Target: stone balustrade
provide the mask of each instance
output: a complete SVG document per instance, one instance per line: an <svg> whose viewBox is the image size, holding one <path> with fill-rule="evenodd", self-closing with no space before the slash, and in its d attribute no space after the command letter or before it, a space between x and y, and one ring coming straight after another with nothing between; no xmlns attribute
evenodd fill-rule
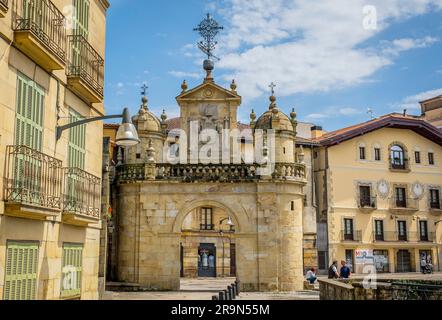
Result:
<svg viewBox="0 0 442 320"><path fill-rule="evenodd" d="M147 164L126 164L118 166L117 171L117 178L120 183L148 180L159 180L187 182L251 182L263 179L305 181L306 176L305 164L289 164L277 163L269 176L263 176L259 169L263 169L260 165L254 164L250 165L246 164L154 164L145 163ZM154 172L151 177L148 172Z"/></svg>

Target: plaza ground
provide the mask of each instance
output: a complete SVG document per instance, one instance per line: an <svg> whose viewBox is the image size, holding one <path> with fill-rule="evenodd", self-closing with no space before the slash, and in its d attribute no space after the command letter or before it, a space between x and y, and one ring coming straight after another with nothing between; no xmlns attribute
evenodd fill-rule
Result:
<svg viewBox="0 0 442 320"><path fill-rule="evenodd" d="M211 300L213 295L218 295L218 292L227 288L227 286L234 282L235 278L202 278L198 279L181 279L181 290L172 292L114 292L108 291L103 295L103 300ZM319 300L319 291L301 291L299 292L245 292L241 293L237 300ZM442 272L429 275L424 275L417 273L395 274L378 274L376 279L421 280L428 279L442 281ZM354 278L363 278L363 275L354 275Z"/></svg>

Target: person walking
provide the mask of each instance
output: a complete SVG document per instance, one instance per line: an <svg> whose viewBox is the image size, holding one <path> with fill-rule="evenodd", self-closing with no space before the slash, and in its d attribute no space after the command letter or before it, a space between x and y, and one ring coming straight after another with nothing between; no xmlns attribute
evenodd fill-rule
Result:
<svg viewBox="0 0 442 320"><path fill-rule="evenodd" d="M422 255L420 265L421 269L421 273L425 274L426 269L427 265L427 261L424 255Z"/></svg>
<svg viewBox="0 0 442 320"><path fill-rule="evenodd" d="M340 276L337 269L338 264L339 263L335 260L329 268L328 273L328 278L331 279L338 279Z"/></svg>
<svg viewBox="0 0 442 320"><path fill-rule="evenodd" d="M340 270L340 277L343 279L349 279L351 275L351 271L349 267L347 265L346 261L342 260L341 263L342 266Z"/></svg>

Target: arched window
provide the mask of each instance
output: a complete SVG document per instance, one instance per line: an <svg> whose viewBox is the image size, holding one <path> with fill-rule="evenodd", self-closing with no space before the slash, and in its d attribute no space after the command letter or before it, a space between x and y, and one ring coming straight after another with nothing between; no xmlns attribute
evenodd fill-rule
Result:
<svg viewBox="0 0 442 320"><path fill-rule="evenodd" d="M391 163L392 169L406 169L406 161L405 157L404 148L401 146L396 144L391 147L390 151Z"/></svg>

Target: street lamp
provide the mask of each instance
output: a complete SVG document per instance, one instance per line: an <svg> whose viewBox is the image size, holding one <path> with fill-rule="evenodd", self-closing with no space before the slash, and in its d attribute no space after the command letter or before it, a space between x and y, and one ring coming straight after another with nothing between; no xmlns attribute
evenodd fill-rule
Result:
<svg viewBox="0 0 442 320"><path fill-rule="evenodd" d="M437 251L437 256L438 266L438 270L441 271L440 264L440 259L439 246L436 247ZM436 221L434 224L436 228L435 231L435 236L437 236L437 227L439 223L442 223L442 220L438 220L440 221ZM437 237L436 239L436 245L437 243Z"/></svg>
<svg viewBox="0 0 442 320"><path fill-rule="evenodd" d="M123 118L122 123L119 128L116 135L116 143L118 146L125 147L133 146L139 144L140 142L136 129L132 122L128 108L124 108L123 114L117 115L112 115L99 117L95 117L77 121L66 125L56 127L56 142L60 139L63 131L77 126L92 122L110 119Z"/></svg>
<svg viewBox="0 0 442 320"><path fill-rule="evenodd" d="M219 232L222 240L222 252L223 256L222 261L222 276L225 277L225 252L224 235L224 231L221 228L220 230ZM219 221L220 229L223 222L227 220L226 224L229 225L231 230L234 225L234 224L231 217L229 215L229 217L222 219ZM231 242L231 236L230 239L230 244Z"/></svg>

